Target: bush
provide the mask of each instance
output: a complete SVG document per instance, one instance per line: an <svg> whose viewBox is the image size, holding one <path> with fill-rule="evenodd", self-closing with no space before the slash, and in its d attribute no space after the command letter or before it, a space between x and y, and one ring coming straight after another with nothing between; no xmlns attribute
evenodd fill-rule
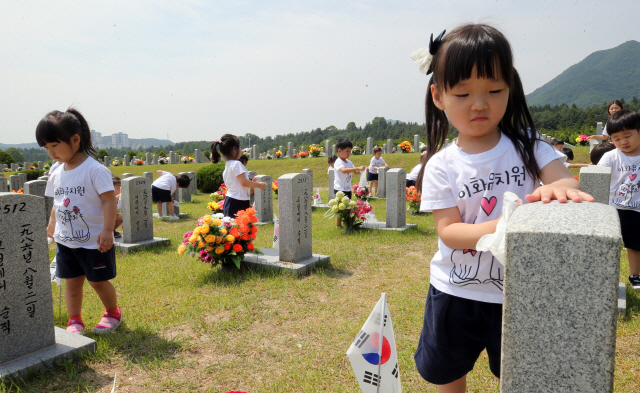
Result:
<svg viewBox="0 0 640 393"><path fill-rule="evenodd" d="M40 177L44 175L44 170L36 169L31 169L33 170L29 170L21 171L27 174L27 181L37 180Z"/></svg>
<svg viewBox="0 0 640 393"><path fill-rule="evenodd" d="M197 178L198 189L204 193L211 193L217 191L222 183L224 182L222 176L225 166L225 162L218 162L220 163L207 165L197 170L196 174Z"/></svg>

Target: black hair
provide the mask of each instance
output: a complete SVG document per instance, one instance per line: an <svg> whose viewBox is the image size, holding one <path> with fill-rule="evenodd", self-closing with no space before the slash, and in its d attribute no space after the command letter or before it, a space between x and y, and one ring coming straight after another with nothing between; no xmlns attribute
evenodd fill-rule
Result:
<svg viewBox="0 0 640 393"><path fill-rule="evenodd" d="M605 153L612 150L614 150L617 148L611 143L601 143L596 145L595 145L593 149L590 154L591 163L596 166L600 160Z"/></svg>
<svg viewBox="0 0 640 393"><path fill-rule="evenodd" d="M113 185L121 184L121 178L117 176L113 175L112 174L112 179Z"/></svg>
<svg viewBox="0 0 640 393"><path fill-rule="evenodd" d="M190 179L187 175L181 174L183 175L177 175L176 177L176 181L179 187L181 188L185 188L189 186L190 184Z"/></svg>
<svg viewBox="0 0 640 393"><path fill-rule="evenodd" d="M561 149L561 152L567 156L568 160L574 160L574 155L573 151L569 148L565 148L567 147Z"/></svg>
<svg viewBox="0 0 640 393"><path fill-rule="evenodd" d="M235 159L236 158L231 156L233 149L240 150L240 142L238 138L234 135L230 134L224 134L219 141L214 141L211 146L211 160L214 164L220 162L222 154L227 160Z"/></svg>
<svg viewBox="0 0 640 393"><path fill-rule="evenodd" d="M379 146L378 146L373 149L373 153L374 155L378 152L382 152L382 148Z"/></svg>
<svg viewBox="0 0 640 393"><path fill-rule="evenodd" d="M613 100L615 101L610 102L607 107L607 114L609 118L611 115L611 113L609 111L610 107L615 104L615 105L619 106L622 111L624 108L622 102L618 100Z"/></svg>
<svg viewBox="0 0 640 393"><path fill-rule="evenodd" d="M554 146L559 144L564 145L565 142L561 139L557 138L552 138L550 145Z"/></svg>
<svg viewBox="0 0 640 393"><path fill-rule="evenodd" d="M620 132L626 130L640 130L640 114L634 111L630 110L621 110L611 115L606 124L607 132L611 137L615 133Z"/></svg>
<svg viewBox="0 0 640 393"><path fill-rule="evenodd" d="M353 148L353 145L351 141L347 138L339 138L336 142L336 151L338 150L342 150L348 148Z"/></svg>
<svg viewBox="0 0 640 393"><path fill-rule="evenodd" d="M439 91L447 91L463 80L470 79L475 68L477 78L503 79L509 88L509 98L505 113L498 126L504 136L510 139L524 164L525 168L532 178L539 179L540 169L534 157L535 142L539 139L531 114L528 109L520 77L513 65L513 57L509 43L502 33L493 27L483 24L462 25L443 37L441 45L433 57L431 68L433 74L430 79L425 102L426 130L428 151L422 159L423 165L417 180L416 188L421 189L427 161L444 146L449 130L449 122L445 112L437 108L434 103L431 91L431 84Z"/></svg>
<svg viewBox="0 0 640 393"><path fill-rule="evenodd" d="M43 147L49 143L62 142L70 144L72 137L76 134L80 136L79 150L90 156L95 156L97 152L92 144L91 137L91 132L87 122L80 112L73 108L68 108L66 112L54 111L49 112L38 124L36 128L36 139L39 146Z"/></svg>
<svg viewBox="0 0 640 393"><path fill-rule="evenodd" d="M329 164L334 163L336 162L338 157L336 156L338 155L332 155L328 157L328 162Z"/></svg>
<svg viewBox="0 0 640 393"><path fill-rule="evenodd" d="M242 154L240 158L238 160L245 166L247 165L249 158L247 155L243 154Z"/></svg>

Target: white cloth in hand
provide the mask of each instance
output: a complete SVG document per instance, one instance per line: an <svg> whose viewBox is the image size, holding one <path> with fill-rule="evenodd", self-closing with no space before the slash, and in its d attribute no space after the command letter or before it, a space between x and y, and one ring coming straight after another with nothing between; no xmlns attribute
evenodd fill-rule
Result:
<svg viewBox="0 0 640 393"><path fill-rule="evenodd" d="M502 216L498 222L495 233L485 235L480 238L476 246L476 251L490 251L495 258L504 266L506 266L506 233L508 222L513 213L518 206L522 206L524 203L517 195L511 192L505 192L502 210Z"/></svg>

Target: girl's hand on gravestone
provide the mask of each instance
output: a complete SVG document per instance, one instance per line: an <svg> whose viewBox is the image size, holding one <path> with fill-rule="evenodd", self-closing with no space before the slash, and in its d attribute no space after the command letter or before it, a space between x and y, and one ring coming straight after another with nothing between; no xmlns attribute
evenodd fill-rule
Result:
<svg viewBox="0 0 640 393"><path fill-rule="evenodd" d="M110 250L113 245L113 231L104 230L99 233L99 234L97 238L98 250L101 252L105 252L109 250Z"/></svg>
<svg viewBox="0 0 640 393"><path fill-rule="evenodd" d="M266 187L266 183L264 182L258 182L258 187L260 190L264 190Z"/></svg>
<svg viewBox="0 0 640 393"><path fill-rule="evenodd" d="M582 201L593 202L596 200L592 196L578 189L564 186L556 186L553 184L541 186L531 194L528 195L524 198L530 203L540 201L547 203L554 199L558 200L561 203L565 203L569 200L578 203Z"/></svg>

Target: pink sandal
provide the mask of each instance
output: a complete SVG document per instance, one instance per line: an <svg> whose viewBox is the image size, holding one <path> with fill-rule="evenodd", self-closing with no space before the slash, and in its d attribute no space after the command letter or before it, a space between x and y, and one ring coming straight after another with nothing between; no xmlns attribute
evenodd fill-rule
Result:
<svg viewBox="0 0 640 393"><path fill-rule="evenodd" d="M122 313L120 307L118 307L119 314L116 314L106 311L103 314L101 321L94 327L93 332L95 334L105 334L113 332L119 327L122 322Z"/></svg>
<svg viewBox="0 0 640 393"><path fill-rule="evenodd" d="M84 332L85 326L82 320L76 319L71 319L73 320L69 320L68 325L66 329L69 332L84 335Z"/></svg>

